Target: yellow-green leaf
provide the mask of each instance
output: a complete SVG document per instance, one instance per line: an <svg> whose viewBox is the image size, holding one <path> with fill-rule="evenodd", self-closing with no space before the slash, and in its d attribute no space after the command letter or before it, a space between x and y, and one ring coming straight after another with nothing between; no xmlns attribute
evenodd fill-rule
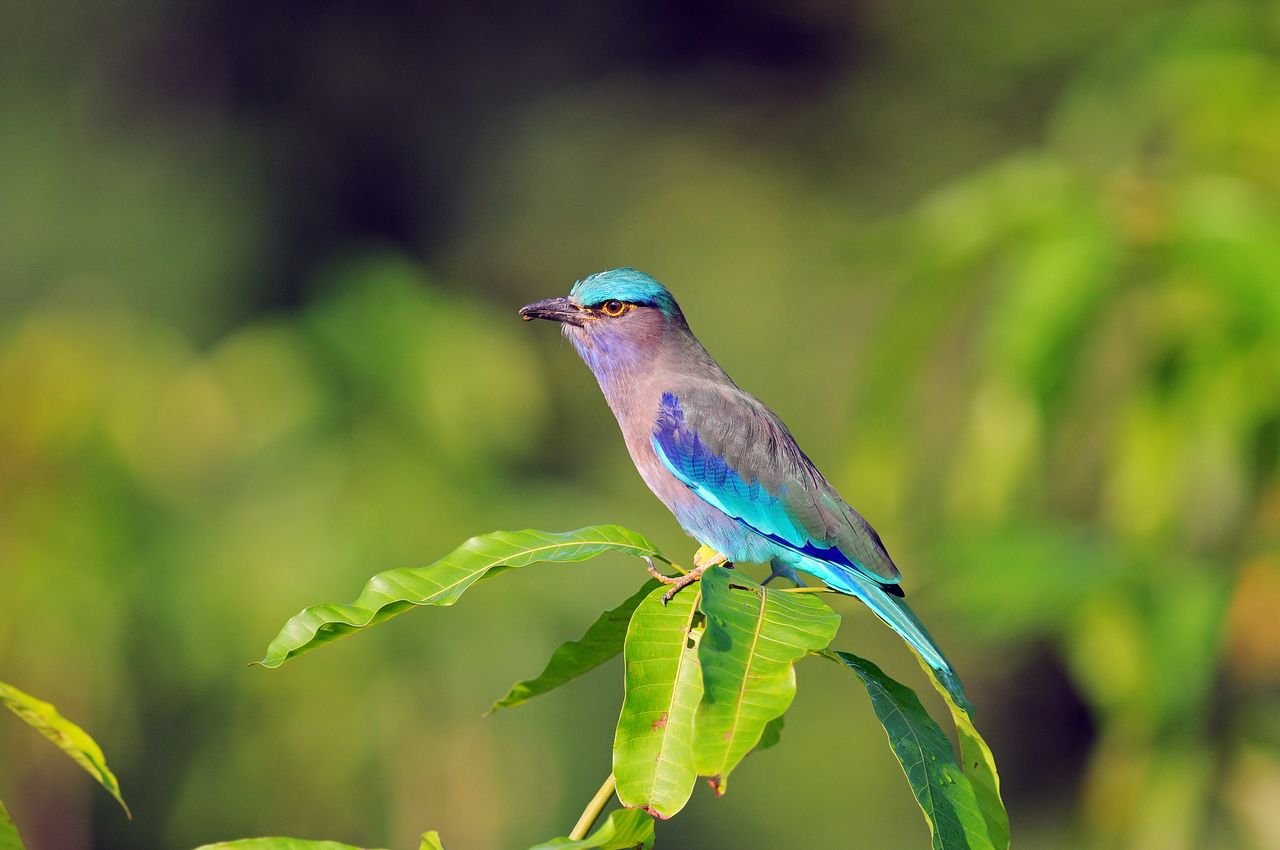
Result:
<svg viewBox="0 0 1280 850"><path fill-rule="evenodd" d="M80 727L62 716L52 704L36 698L4 682L0 682L0 702L42 734L78 764L114 797L128 815L129 810L122 797L117 779L107 765L104 754L96 742Z"/></svg>
<svg viewBox="0 0 1280 850"><path fill-rule="evenodd" d="M639 809L621 809L613 812L602 826L584 839L557 838L538 845L530 850L652 850L654 843L654 820L650 815Z"/></svg>
<svg viewBox="0 0 1280 850"><path fill-rule="evenodd" d="M702 680L696 648L703 629L695 625L700 590L696 584L678 593L667 606L661 603L665 588L656 588L641 602L631 619L624 646L625 694L614 743L613 762L618 798L625 806L642 808L658 817L669 818L681 810L691 795L697 777L693 757L693 719L702 694Z"/></svg>
<svg viewBox="0 0 1280 850"><path fill-rule="evenodd" d="M444 850L440 837L437 831L428 831L422 835L419 850Z"/></svg>
<svg viewBox="0 0 1280 850"><path fill-rule="evenodd" d="M518 706L537 696L544 694L592 670L621 652L632 614L643 599L649 595L659 583L650 579L635 593L616 607L603 613L578 640L561 644L555 651L544 669L536 678L519 682L512 686L508 693L492 705L490 712L503 708Z"/></svg>
<svg viewBox="0 0 1280 850"><path fill-rule="evenodd" d="M600 525L560 534L531 530L494 532L472 538L443 558L428 566L390 570L373 576L355 602L348 604L326 604L309 607L290 619L269 647L260 664L271 669L293 657L390 618L415 606L451 606L474 582L502 571L541 561L565 562L586 560L609 550L640 556L660 556L655 547L640 534L616 525Z"/></svg>
<svg viewBox="0 0 1280 850"><path fill-rule="evenodd" d="M939 680L931 667L917 656L918 660L938 692L944 699L951 713L960 745L961 767L972 783L975 796L989 832L995 850L1007 850L1010 846L1010 828L1008 816L1000 794L1000 782L993 754L975 726L971 715L967 709L956 704L949 688Z"/></svg>
<svg viewBox="0 0 1280 850"><path fill-rule="evenodd" d="M25 850L20 834L4 806L0 800L0 850Z"/></svg>
<svg viewBox="0 0 1280 850"><path fill-rule="evenodd" d="M718 795L725 792L729 774L760 741L767 726L785 713L796 693L794 663L803 656L825 648L835 636L841 618L815 594L797 594L771 590L720 566L703 574L701 609L706 617L705 631L698 650L705 690L695 716L694 733L695 768L700 775L709 776Z"/></svg>
<svg viewBox="0 0 1280 850"><path fill-rule="evenodd" d="M242 839L203 845L195 850L364 850L366 849L334 841L311 840L283 837L261 837L259 838Z"/></svg>

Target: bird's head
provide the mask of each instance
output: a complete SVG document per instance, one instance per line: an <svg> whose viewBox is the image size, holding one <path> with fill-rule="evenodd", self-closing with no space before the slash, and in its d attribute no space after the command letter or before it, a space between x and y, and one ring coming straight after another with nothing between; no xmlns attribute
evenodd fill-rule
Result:
<svg viewBox="0 0 1280 850"><path fill-rule="evenodd" d="M569 295L535 302L520 309L519 314L524 320L545 319L561 323L563 331L598 378L650 362L660 351L669 333L674 329L688 331L677 302L663 285L645 273L629 268L621 268L597 273L575 283Z"/></svg>

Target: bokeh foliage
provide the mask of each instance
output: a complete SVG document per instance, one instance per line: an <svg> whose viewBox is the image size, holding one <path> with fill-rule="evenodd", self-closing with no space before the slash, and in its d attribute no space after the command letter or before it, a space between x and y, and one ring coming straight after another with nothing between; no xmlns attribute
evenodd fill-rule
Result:
<svg viewBox="0 0 1280 850"><path fill-rule="evenodd" d="M688 545L634 475L599 395L570 351L514 320L516 305L567 289L570 278L620 263L656 274L679 295L694 328L739 382L771 403L838 487L875 522L904 568L911 598L967 681L996 752L1012 817L1027 847L1270 847L1280 843L1280 12L1271 3L817 4L743 12L814 48L812 62L751 64L772 41L686 63L618 45L667 13L637 7L574 18L538 47L478 53L488 69L467 75L461 56L477 44L517 44L505 27L430 27L402 9L344 11L343 3L299 17L126 2L117 17L59 4L10 9L0 30L0 674L48 698L95 733L130 793L132 825L24 732L0 728L0 793L35 847L192 846L232 834L319 834L404 847L425 822L474 850L526 845L570 821L606 766L591 763L617 711L615 665L518 713L475 712L638 582L620 558L587 590L517 574L476 590L466 609L387 626L364 642L272 676L245 667L278 626L280 612L347 595L367 574L423 562L457 539L493 527L574 527L614 519L645 531L668 553ZM776 808L812 823L812 846L844 846L851 797L884 815L858 824L868 847L916 847L928 840L867 712L840 739L824 730L848 705L846 677L817 670L787 722L787 745L753 757L770 768L739 772L732 795L694 804L665 833L684 843L786 846ZM841 637L900 679L923 683L907 655L867 624ZM403 180L404 192L377 204L359 193L369 170ZM350 185L316 180L318 158L351 164ZM457 52L426 49L394 36L451 37ZM815 772L810 749L856 770Z"/></svg>

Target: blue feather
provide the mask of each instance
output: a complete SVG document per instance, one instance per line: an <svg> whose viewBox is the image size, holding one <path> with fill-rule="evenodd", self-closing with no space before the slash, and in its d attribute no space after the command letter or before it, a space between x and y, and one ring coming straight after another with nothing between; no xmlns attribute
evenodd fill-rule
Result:
<svg viewBox="0 0 1280 850"><path fill-rule="evenodd" d="M712 451L698 433L688 426L678 397L669 391L663 395L651 441L655 453L667 470L698 496L746 529L774 544L774 571L784 575L778 564L808 572L836 590L858 598L914 648L962 704L966 704L962 686L951 667L923 625L897 593L885 589L885 584L869 575L839 549L813 541L799 523L788 512L783 501L755 480L747 481L725 459Z"/></svg>
<svg viewBox="0 0 1280 850"><path fill-rule="evenodd" d="M829 564L815 559L807 558L795 564L799 569L815 576L834 589L856 597L912 646L929 667L933 669L959 704L967 709L971 709L964 692L962 683L928 631L902 598L890 594L879 584L858 573L836 568Z"/></svg>
<svg viewBox="0 0 1280 850"><path fill-rule="evenodd" d="M675 299L663 285L648 275L633 268L620 268L597 273L575 283L571 289L570 296L583 306L597 306L609 300L616 300L657 308L670 317L679 311Z"/></svg>
<svg viewBox="0 0 1280 850"><path fill-rule="evenodd" d="M651 439L656 452L668 470L710 504L757 532L791 549L810 545L804 532L788 514L780 499L772 494L757 481L747 482L722 458L709 449L696 432L685 426L684 413L676 396L668 392L663 395L656 426Z"/></svg>

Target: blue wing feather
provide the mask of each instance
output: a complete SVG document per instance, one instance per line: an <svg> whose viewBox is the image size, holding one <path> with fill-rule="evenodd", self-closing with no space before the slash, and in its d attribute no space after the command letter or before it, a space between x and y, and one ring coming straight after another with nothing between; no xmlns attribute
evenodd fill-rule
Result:
<svg viewBox="0 0 1280 850"><path fill-rule="evenodd" d="M665 393L650 443L664 467L708 504L785 550L777 559L817 577L833 588L858 598L917 650L961 705L968 706L961 682L923 625L906 604L896 583L898 574L875 531L832 491L773 415L762 407L706 413L727 401L723 395L704 399L698 409L706 434L691 420L675 393ZM769 456L762 457L754 446L732 444L735 435L743 437L742 424L748 425L745 435L766 446ZM868 560L876 558L887 575L870 571L862 558L850 557L851 552ZM714 428L715 423L737 423L739 427ZM743 394L733 398L748 405L753 400ZM812 505L809 523L799 514ZM751 416L766 416L755 420L755 431L750 430ZM746 459L754 457L758 465L753 470ZM830 518L836 518L836 531L831 532ZM743 459L736 465L729 457ZM817 492L803 492L807 486ZM762 478L774 483L767 487Z"/></svg>
<svg viewBox="0 0 1280 850"><path fill-rule="evenodd" d="M773 450L787 451L795 473L785 476L786 463L775 463L770 470L746 470L729 463L725 435L720 433L719 450L688 419L679 397L669 392L664 394L651 440L655 451L666 468L701 498L756 533L800 555L862 572L880 583L896 583L897 572L875 533L834 492L809 464L780 423L765 409L747 411L752 415L768 414L767 423L776 429L770 435ZM839 516L849 523L847 538L859 533L873 542L887 568L874 573L862 559L853 556L840 545L840 534L808 527L796 507L813 507L822 498L847 512ZM761 481L761 471L775 482L772 490ZM737 454L748 457L751 446L737 446ZM822 489L816 494L804 494L805 487ZM861 528L854 528L849 515L860 521ZM703 409L702 421L709 419Z"/></svg>

